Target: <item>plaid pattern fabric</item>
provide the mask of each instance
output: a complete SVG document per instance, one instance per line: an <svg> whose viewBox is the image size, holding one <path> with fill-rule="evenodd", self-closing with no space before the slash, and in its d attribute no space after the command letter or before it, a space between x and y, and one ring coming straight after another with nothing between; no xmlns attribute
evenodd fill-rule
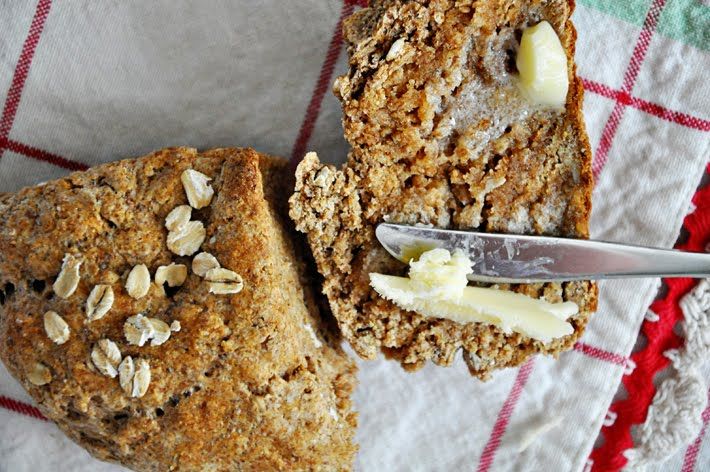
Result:
<svg viewBox="0 0 710 472"><path fill-rule="evenodd" d="M265 152L299 159L306 150L317 150L326 161L342 162L348 150L340 127L340 106L329 91L334 75L346 69L338 22L361 4L355 1L307 0L300 2L212 2L198 6L181 1L101 3L41 0L1 3L0 76L0 191L11 191L93 165L171 145L213 146L248 145ZM629 357L646 309L657 292L656 280L601 283L601 305L581 342L558 360L536 357L519 369L501 372L485 385L469 378L460 362L450 369L430 367L411 375L388 361L360 362L360 384L355 397L360 416L358 470L562 470L603 469L609 458L592 448L599 429L613 427L614 414L608 410L622 377L634 372ZM584 107L594 154L595 188L592 227L593 237L671 247L709 157L710 99L707 84L710 9L704 2L689 0L580 0L574 19L578 30L577 63L587 91ZM119 466L97 463L48 423L19 386L0 365L0 470L120 470ZM664 470L691 470L699 464L710 464L710 447L702 434L691 446L691 468L676 460ZM544 431L522 452L519 445L535 430Z"/></svg>

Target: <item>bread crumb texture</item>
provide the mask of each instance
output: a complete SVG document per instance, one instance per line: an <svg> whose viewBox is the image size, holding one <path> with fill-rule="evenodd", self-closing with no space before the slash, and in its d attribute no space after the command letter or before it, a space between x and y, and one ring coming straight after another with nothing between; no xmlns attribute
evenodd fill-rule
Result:
<svg viewBox="0 0 710 472"><path fill-rule="evenodd" d="M355 366L338 347L338 338L319 317L304 262L295 256L293 234L286 224L286 196L293 183L285 161L244 149L217 149L202 153L190 148L165 149L142 158L111 163L13 194L0 194L0 358L38 403L40 410L74 440L100 459L118 462L136 470L156 471L163 470L350 470L356 449L353 440L356 418L348 398L354 386ZM130 273L144 263L149 274L173 263L191 267L191 258L175 255L167 248L166 216L177 206L189 203L180 176L190 168L207 176L215 194L210 204L192 212L192 219L203 223L207 235L201 248L243 279L243 289L237 294L210 294L210 282L190 271L181 286L145 282L125 286ZM75 291L63 299L51 290L67 254L82 260ZM125 320L139 313L148 318L156 329L153 341L140 346L129 343L124 335ZM112 305L102 316L87 320L86 303L93 288L105 284L113 290ZM55 311L67 325L71 336L59 345L45 333L44 313ZM92 360L92 356L107 370L103 374Z"/></svg>
<svg viewBox="0 0 710 472"><path fill-rule="evenodd" d="M296 190L290 201L290 214L300 231L305 232L324 280L323 289L345 337L360 356L372 360L380 350L409 369L421 368L428 359L441 366L450 365L460 348L472 375L486 379L494 369L518 365L537 351L553 355L570 348L580 336L597 302L597 287L591 282L556 283L496 286L553 302L572 301L579 305L579 314L570 319L575 332L546 344L484 324L460 324L449 320L428 318L398 308L369 288L369 272L406 275L406 266L390 257L375 239L374 229L380 221L495 232L587 238L592 186L591 153L581 114L583 88L575 74L574 57L575 30L569 19L574 2L568 0L394 1L375 1L346 20L343 29L349 52L349 73L336 79L333 90L342 103L344 133L352 149L342 170L322 165L315 154L308 154L297 169ZM546 19L558 34L568 57L570 88L564 110L548 109L528 103L518 88L515 58L523 29Z"/></svg>

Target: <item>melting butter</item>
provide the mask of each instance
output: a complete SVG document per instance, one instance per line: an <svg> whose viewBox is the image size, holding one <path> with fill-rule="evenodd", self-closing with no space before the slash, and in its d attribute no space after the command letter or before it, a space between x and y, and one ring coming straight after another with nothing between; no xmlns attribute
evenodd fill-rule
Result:
<svg viewBox="0 0 710 472"><path fill-rule="evenodd" d="M534 26L527 28L523 31L519 50L515 61L519 72L520 85L526 97L533 103L550 107L560 108L564 107L569 86L568 67L566 53L555 31L548 22L544 21Z"/></svg>
<svg viewBox="0 0 710 472"><path fill-rule="evenodd" d="M410 260L409 278L373 273L369 273L371 286L382 296L404 309L429 317L449 319L459 323L470 323L475 322L495 325L507 332L516 332L545 343L573 332L572 325L565 320L579 311L574 302L552 303L509 291L467 286L467 275L471 273L472 262L461 252L456 250L453 254L444 249L438 248L422 253L418 260Z"/></svg>

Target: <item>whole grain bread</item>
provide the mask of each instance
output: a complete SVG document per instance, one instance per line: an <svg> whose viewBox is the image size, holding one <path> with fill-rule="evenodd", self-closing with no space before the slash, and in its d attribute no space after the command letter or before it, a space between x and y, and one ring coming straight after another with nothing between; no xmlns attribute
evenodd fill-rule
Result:
<svg viewBox="0 0 710 472"><path fill-rule="evenodd" d="M583 90L574 65L575 30L569 18L575 4L572 0L386 1L375 1L346 20L343 29L349 52L349 71L334 82L334 93L342 101L344 134L352 149L342 170L321 164L313 153L306 156L297 169L296 190L290 201L290 214L300 230L306 233L324 283L323 288L345 337L361 357L372 360L380 350L409 369L419 368L428 360L448 366L461 348L472 375L485 379L493 369L518 365L537 351L553 355L570 348L581 335L591 313L596 309L597 289L592 282L583 282L498 286L553 301L570 300L579 304L579 314L570 319L575 333L546 344L484 324L460 324L442 319L431 319L398 308L369 288L369 272L406 275L406 267L388 255L375 239L374 230L380 221L507 233L552 235L587 239L592 187L591 154L581 112ZM546 19L555 29L568 56L570 86L564 111L532 107L516 85L515 56L523 29Z"/></svg>
<svg viewBox="0 0 710 472"><path fill-rule="evenodd" d="M356 448L353 443L356 420L348 397L354 385L355 366L339 349L337 335L328 330L318 314L303 261L296 256L284 209L292 180L284 161L246 149L218 149L201 153L189 148L165 149L139 159L111 163L0 198L0 358L38 403L40 410L68 435L99 459L118 462L136 470L350 470ZM177 262L190 266L190 257L178 257L166 248L165 217L172 209L187 202L180 174L190 167L210 177L215 194L210 205L191 214L205 224L206 236L202 248L243 278L243 291L228 295L210 294L208 282L190 271L183 286L171 288L152 284L146 296L135 300L126 293L127 273L137 264L146 264L152 276L159 266ZM115 341L122 357L148 360L151 377L146 394L138 399L122 391L118 378L103 376L90 355L100 339ZM129 345L123 331L125 319L138 313L182 326L163 345ZM66 253L82 260L78 288L67 300L57 296L52 288ZM88 322L85 310L88 294L97 283L110 285L116 298L104 317ZM61 345L50 340L43 326L43 313L53 310L69 325L69 339ZM50 382L36 386L38 370Z"/></svg>

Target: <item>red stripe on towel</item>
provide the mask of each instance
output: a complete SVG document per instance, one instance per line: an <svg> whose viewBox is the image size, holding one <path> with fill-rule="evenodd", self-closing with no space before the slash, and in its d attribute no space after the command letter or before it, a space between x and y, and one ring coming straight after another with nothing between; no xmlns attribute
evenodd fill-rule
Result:
<svg viewBox="0 0 710 472"><path fill-rule="evenodd" d="M603 349L580 342L577 342L574 346L574 350L584 354L592 358L621 366L625 366L627 362L627 358L618 354L607 351Z"/></svg>
<svg viewBox="0 0 710 472"><path fill-rule="evenodd" d="M643 63L662 11L667 0L654 0L646 16L643 26L636 43L629 63L625 72L621 91L629 95L632 91ZM618 99L614 108L604 127L600 141L595 153L592 168L595 179L600 174L608 159L608 154L623 116L626 104Z"/></svg>
<svg viewBox="0 0 710 472"><path fill-rule="evenodd" d="M483 450L477 470L479 472L485 472L489 471L506 430L510 419L534 366L534 358L531 358L525 362L518 372L513 385L499 413L488 441Z"/></svg>
<svg viewBox="0 0 710 472"><path fill-rule="evenodd" d="M322 102L326 92L330 87L335 65L341 52L342 46L342 21L354 11L354 5L350 2L345 2L343 6L328 47L324 60L300 129L292 150L291 157L291 163L294 167L303 157L314 129L316 121L319 115Z"/></svg>
<svg viewBox="0 0 710 472"><path fill-rule="evenodd" d="M0 407L4 408L8 410L28 416L38 419L47 421L47 419L40 411L37 407L15 400L5 396L0 395Z"/></svg>
<svg viewBox="0 0 710 472"><path fill-rule="evenodd" d="M657 104L635 97L630 96L630 94L612 88L606 85L587 79L581 78L586 90L591 92L622 103L644 112L665 120L682 126L701 131L710 131L710 121L684 113L669 109Z"/></svg>
<svg viewBox="0 0 710 472"><path fill-rule="evenodd" d="M693 472L697 463L697 459L707 428L708 423L710 420L710 389L708 395L709 404L705 409L702 414L703 425L699 434L692 444L687 448L681 470L681 472Z"/></svg>
<svg viewBox="0 0 710 472"><path fill-rule="evenodd" d="M20 57L16 65L12 79L11 86L8 92L0 121L0 139L7 139L15 119L22 94L35 52L38 43L44 27L51 5L51 0L40 0L37 5L31 24L28 35L25 40ZM0 146L0 155L4 149Z"/></svg>
<svg viewBox="0 0 710 472"><path fill-rule="evenodd" d="M65 169L74 171L85 170L89 168L89 166L83 163L70 160L58 155L13 140L5 139L0 139L0 149L6 149L33 159L49 163Z"/></svg>

